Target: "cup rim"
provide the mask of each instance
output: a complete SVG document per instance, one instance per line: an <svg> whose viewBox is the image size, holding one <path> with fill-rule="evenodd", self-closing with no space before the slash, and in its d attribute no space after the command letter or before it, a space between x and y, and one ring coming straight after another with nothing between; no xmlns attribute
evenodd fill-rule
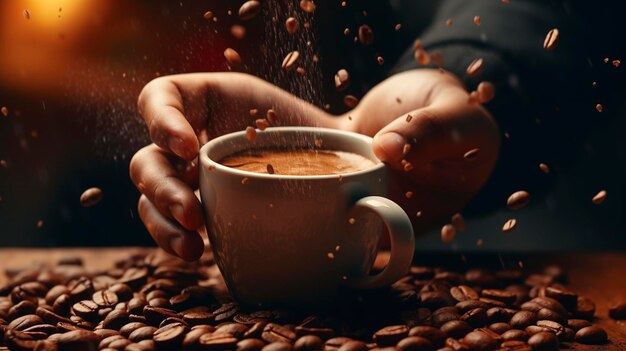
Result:
<svg viewBox="0 0 626 351"><path fill-rule="evenodd" d="M222 165L216 160L209 157L209 150L220 144L234 139L245 138L246 132L247 131L243 130L222 135L212 139L200 148L199 154L200 164L201 168L213 168L213 171L217 170L238 176L257 179L280 180L322 180L353 177L378 171L385 168L385 164L374 155L374 158L362 155L373 161L375 165L371 167L358 171L339 174L317 175L288 175L259 173L237 169ZM373 138L363 134L331 128L314 127L287 126L289 127L270 127L260 133L268 133L275 132L284 133L297 132L330 134L346 136L371 145Z"/></svg>

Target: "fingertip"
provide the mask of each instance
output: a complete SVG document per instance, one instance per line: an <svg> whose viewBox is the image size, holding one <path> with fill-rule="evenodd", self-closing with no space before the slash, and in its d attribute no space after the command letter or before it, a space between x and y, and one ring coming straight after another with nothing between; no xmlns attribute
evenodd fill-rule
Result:
<svg viewBox="0 0 626 351"><path fill-rule="evenodd" d="M203 214L199 203L194 198L195 202L186 206L178 203L175 203L169 206L170 213L176 220L176 221L186 229L191 230L197 230L204 224L203 219Z"/></svg>
<svg viewBox="0 0 626 351"><path fill-rule="evenodd" d="M403 157L403 151L406 141L403 136L395 132L385 132L387 133L377 134L374 138L372 146L375 154L381 161L389 163L398 163Z"/></svg>
<svg viewBox="0 0 626 351"><path fill-rule="evenodd" d="M186 261L194 261L199 259L202 255L204 251L204 244L201 237L197 233L188 233L184 235L178 235L171 238L169 242L171 249L181 258Z"/></svg>
<svg viewBox="0 0 626 351"><path fill-rule="evenodd" d="M198 154L199 146L199 142L195 136L191 137L182 138L177 136L170 136L168 139L167 144L169 148L173 153L182 158L189 161L194 159Z"/></svg>

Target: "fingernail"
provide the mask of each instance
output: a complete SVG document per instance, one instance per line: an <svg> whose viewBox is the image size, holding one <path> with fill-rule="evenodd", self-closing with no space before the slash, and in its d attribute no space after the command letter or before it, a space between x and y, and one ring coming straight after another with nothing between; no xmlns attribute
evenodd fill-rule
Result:
<svg viewBox="0 0 626 351"><path fill-rule="evenodd" d="M170 137L168 140L168 145L171 150L172 151L177 155L185 159L189 159L189 153L182 139L178 137Z"/></svg>
<svg viewBox="0 0 626 351"><path fill-rule="evenodd" d="M377 157L383 161L399 161L403 156L403 149L406 142L404 138L400 134L393 132L389 132L384 134L379 135L374 138L374 143L377 147L374 150Z"/></svg>
<svg viewBox="0 0 626 351"><path fill-rule="evenodd" d="M185 218L184 209L182 205L180 204L174 204L169 206L169 210L172 215L180 224L184 226Z"/></svg>
<svg viewBox="0 0 626 351"><path fill-rule="evenodd" d="M180 257L182 258L184 253L183 244L183 240L182 236L175 236L170 239L170 246L175 253Z"/></svg>

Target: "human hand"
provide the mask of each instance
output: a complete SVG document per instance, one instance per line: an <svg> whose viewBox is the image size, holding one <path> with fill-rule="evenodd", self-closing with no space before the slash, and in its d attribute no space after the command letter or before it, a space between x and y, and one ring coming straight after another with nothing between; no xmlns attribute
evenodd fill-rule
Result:
<svg viewBox="0 0 626 351"><path fill-rule="evenodd" d="M194 192L198 185L197 155L201 144L216 136L253 126L256 118L264 118L267 110L271 108L276 112L280 125L304 125L337 128L338 122L323 111L256 77L238 73L198 73L167 76L153 80L144 87L138 99L138 108L149 130L153 143L138 151L131 160L130 169L131 178L142 194L138 204L139 215L151 235L159 246L169 253L187 260L196 260L203 254L204 244L198 231L204 227L204 217L202 207ZM258 110L258 116L251 116L249 111L254 108Z"/></svg>
<svg viewBox="0 0 626 351"><path fill-rule="evenodd" d="M374 136L373 149L378 158L389 164L392 169L391 186L391 198L403 207L412 219L416 233L423 232L439 221L450 220L450 215L461 210L486 182L495 166L500 146L499 129L489 113L478 103L469 101L469 95L459 80L450 73L429 69L418 69L394 75L382 82L368 92L354 109L342 117L340 128ZM464 158L465 153L478 148L475 158Z"/></svg>

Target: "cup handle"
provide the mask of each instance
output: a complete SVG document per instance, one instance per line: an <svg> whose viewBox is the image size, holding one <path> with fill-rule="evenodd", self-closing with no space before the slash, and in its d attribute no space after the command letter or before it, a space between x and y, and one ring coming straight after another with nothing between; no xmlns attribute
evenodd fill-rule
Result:
<svg viewBox="0 0 626 351"><path fill-rule="evenodd" d="M379 273L375 275L368 275L360 277L350 277L345 281L345 285L356 288L366 288L370 289L383 287L391 284L403 276L409 270L414 254L414 237L413 228L409 218L403 209L394 202L386 198L378 196L368 196L360 199L354 204L353 209L362 208L375 213L382 219L389 233L391 245L391 250L390 259L386 267Z"/></svg>

